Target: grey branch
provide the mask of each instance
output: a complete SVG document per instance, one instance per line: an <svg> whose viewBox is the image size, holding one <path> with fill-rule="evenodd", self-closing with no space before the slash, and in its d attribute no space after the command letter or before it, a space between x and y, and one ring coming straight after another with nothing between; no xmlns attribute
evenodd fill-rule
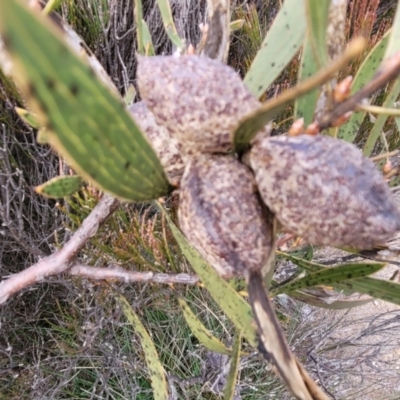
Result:
<svg viewBox="0 0 400 400"><path fill-rule="evenodd" d="M0 304L6 302L9 297L34 284L42 281L50 276L59 274L66 271L71 267L79 252L85 245L97 232L99 228L105 221L119 206L119 201L111 196L105 195L104 196L90 214L83 222L81 226L66 244L64 247L53 254L44 258L35 264L1 282L0 283Z"/></svg>
<svg viewBox="0 0 400 400"><path fill-rule="evenodd" d="M128 283L139 282L148 282L168 284L176 284L176 283L193 285L199 282L199 278L197 276L183 273L174 274L156 273L150 271L146 272L130 271L117 266L112 265L106 268L96 267L85 265L75 265L68 270L68 274L84 277L95 280L100 280L111 279L121 281Z"/></svg>

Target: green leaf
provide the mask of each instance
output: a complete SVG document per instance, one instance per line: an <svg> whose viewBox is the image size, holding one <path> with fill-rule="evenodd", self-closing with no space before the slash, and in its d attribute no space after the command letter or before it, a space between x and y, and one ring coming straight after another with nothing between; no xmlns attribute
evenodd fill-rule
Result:
<svg viewBox="0 0 400 400"><path fill-rule="evenodd" d="M15 107L15 110L20 117L30 126L35 129L39 129L40 126L38 122L37 117L34 113L32 113L27 110L17 107Z"/></svg>
<svg viewBox="0 0 400 400"><path fill-rule="evenodd" d="M370 303L374 299L356 300L337 300L333 301L330 299L334 296L330 296L330 298L326 298L320 297L311 293L306 293L301 291L290 292L290 296L295 299L303 302L310 305L322 308L337 310L344 309L348 309L361 306Z"/></svg>
<svg viewBox="0 0 400 400"><path fill-rule="evenodd" d="M178 34L175 26L171 10L170 5L168 0L157 0L157 4L160 10L161 15L166 32L172 43L181 51L185 48L185 44Z"/></svg>
<svg viewBox="0 0 400 400"><path fill-rule="evenodd" d="M49 141L68 161L68 163L88 181L95 183L101 188L121 198L134 201L142 201L157 198L168 193L168 183L161 164L153 150L127 111L121 98L116 98L98 79L91 68L76 56L62 40L57 29L43 16L27 9L20 1L0 1L0 31L6 46L14 62L14 68L20 87L24 89L33 108L38 111L39 122L48 128Z"/></svg>
<svg viewBox="0 0 400 400"><path fill-rule="evenodd" d="M396 13L394 19L392 26L392 33L391 31L389 42L385 53L384 60L388 59L396 54L400 49L400 0L397 3Z"/></svg>
<svg viewBox="0 0 400 400"><path fill-rule="evenodd" d="M56 177L50 180L39 186L35 187L35 191L43 196L55 199L64 197L69 196L80 190L82 186L83 182L80 176L74 175L76 176L64 176Z"/></svg>
<svg viewBox="0 0 400 400"><path fill-rule="evenodd" d="M124 103L128 106L133 102L136 95L136 91L135 87L131 84L130 84L125 94L124 99Z"/></svg>
<svg viewBox="0 0 400 400"><path fill-rule="evenodd" d="M137 28L136 32L137 38L138 53L141 55L146 55L145 51L144 38L144 26L142 22L143 20L143 8L142 1L140 0L134 0L134 13L135 23Z"/></svg>
<svg viewBox="0 0 400 400"><path fill-rule="evenodd" d="M251 308L247 302L233 289L231 285L217 274L217 273L188 242L159 203L156 203L165 215L172 232L183 253L213 298L235 325L238 329L242 331L244 336L251 346L257 348L258 342L255 326L253 322L253 318Z"/></svg>
<svg viewBox="0 0 400 400"><path fill-rule="evenodd" d="M375 123L368 136L363 149L364 156L370 156L375 146L376 142L380 136L382 130L389 116L387 115L379 115L376 120ZM397 78L393 85L391 90L387 95L385 100L382 106L384 108L390 108L394 107L394 103L397 99L400 93L400 78Z"/></svg>
<svg viewBox="0 0 400 400"><path fill-rule="evenodd" d="M367 83L372 79L379 67L383 58L388 43L390 31L389 30L373 48L366 57L356 73L352 86L352 92L353 94L361 89ZM349 142L353 142L356 136L366 114L365 112L354 112L348 122L340 127L338 133L338 137Z"/></svg>
<svg viewBox="0 0 400 400"><path fill-rule="evenodd" d="M224 395L223 400L232 400L234 399L236 383L237 381L238 370L240 359L241 337L241 333L237 332L233 346L233 353L230 362L230 369L227 378L226 384L224 390Z"/></svg>
<svg viewBox="0 0 400 400"><path fill-rule="evenodd" d="M364 294L399 305L400 305L400 284L390 281L382 280L371 277L365 277L349 280L351 281L338 283L333 285L337 290L350 289L353 294L355 292ZM320 271L327 268L323 265L300 259L283 252L276 252L281 256L291 261L300 267L310 272ZM377 262L371 265L378 265ZM381 264L382 268L386 264Z"/></svg>
<svg viewBox="0 0 400 400"><path fill-rule="evenodd" d="M316 88L305 95L297 99L295 103L294 114L295 115L294 120L296 120L300 118L304 118L304 123L307 127L313 120L314 115L320 91L320 88ZM314 75L318 70L318 65L314 57L312 47L310 41L307 39L303 47L302 57L300 66L299 71L299 76L298 81L301 82L310 77Z"/></svg>
<svg viewBox="0 0 400 400"><path fill-rule="evenodd" d="M311 47L314 58L320 69L327 64L328 58L327 39L328 14L331 1L329 0L305 0L307 25L308 30L307 37Z"/></svg>
<svg viewBox="0 0 400 400"><path fill-rule="evenodd" d="M346 282L342 283L342 285L352 290L352 291L371 296L375 298L390 302L395 304L400 305L400 284L390 281L383 280L370 277L366 277L364 278L360 278Z"/></svg>
<svg viewBox="0 0 400 400"><path fill-rule="evenodd" d="M245 20L243 19L237 19L239 20L231 21L230 24L229 28L230 32L233 32L242 28L245 22Z"/></svg>
<svg viewBox="0 0 400 400"><path fill-rule="evenodd" d="M115 297L123 311L125 316L130 323L137 334L141 344L145 357L146 362L151 380L151 384L154 392L152 397L156 400L168 400L168 388L165 376L164 370L159 359L155 346L150 336L142 323L125 297L121 294L115 291L114 292Z"/></svg>
<svg viewBox="0 0 400 400"><path fill-rule="evenodd" d="M42 12L45 14L49 14L51 12L55 10L62 4L63 0L49 0L44 8Z"/></svg>
<svg viewBox="0 0 400 400"><path fill-rule="evenodd" d="M283 293L287 293L301 289L321 285L332 285L339 282L366 276L374 273L383 268L385 264L357 263L359 264L345 264L336 266L313 272L302 278L298 279L293 282L289 282L271 291L271 294L275 295Z"/></svg>
<svg viewBox="0 0 400 400"><path fill-rule="evenodd" d="M274 81L294 56L300 48L304 40L306 29L305 2L297 0L286 0L278 13L259 50L245 77L244 81L254 96L260 97ZM284 38L284 45L282 45L282 38Z"/></svg>
<svg viewBox="0 0 400 400"><path fill-rule="evenodd" d="M182 298L178 298L184 317L190 329L199 342L203 344L206 348L216 353L231 355L232 351L229 349L220 341L208 331L208 330L191 310L187 303Z"/></svg>
<svg viewBox="0 0 400 400"><path fill-rule="evenodd" d="M146 20L142 20L143 42L143 43L145 51L145 55L148 56L154 56L155 54L154 46L153 45L151 35L148 27L145 21Z"/></svg>

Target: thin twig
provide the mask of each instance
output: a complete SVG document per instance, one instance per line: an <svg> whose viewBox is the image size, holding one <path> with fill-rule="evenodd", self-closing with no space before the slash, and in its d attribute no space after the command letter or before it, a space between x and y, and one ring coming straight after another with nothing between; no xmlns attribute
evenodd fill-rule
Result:
<svg viewBox="0 0 400 400"><path fill-rule="evenodd" d="M356 109L364 98L368 98L379 89L385 86L388 82L397 77L400 73L400 52L399 52L385 62L378 71L370 82L369 82L361 89L346 100L337 105L332 111L322 116L318 123L321 130L328 128L341 117L347 113Z"/></svg>
<svg viewBox="0 0 400 400"><path fill-rule="evenodd" d="M384 115L399 117L400 115L400 109L392 108L387 108L378 106L362 104L358 104L355 109L357 111L363 111L368 112L373 114Z"/></svg>
<svg viewBox="0 0 400 400"><path fill-rule="evenodd" d="M107 268L95 267L86 265L80 265L75 265L68 270L68 274L83 277L95 280L102 280L109 279L126 282L126 283L141 282L148 282L168 284L176 284L176 283L193 285L199 282L199 278L197 276L183 273L174 274L156 273L150 271L146 272L130 271L114 265L108 266Z"/></svg>
<svg viewBox="0 0 400 400"><path fill-rule="evenodd" d="M7 301L9 297L34 284L41 281L50 276L59 274L68 270L71 266L80 251L86 244L97 232L99 228L112 213L116 210L119 205L119 201L111 196L105 195L84 221L80 227L62 249L49 256L44 258L39 262L1 282L0 283L0 304Z"/></svg>

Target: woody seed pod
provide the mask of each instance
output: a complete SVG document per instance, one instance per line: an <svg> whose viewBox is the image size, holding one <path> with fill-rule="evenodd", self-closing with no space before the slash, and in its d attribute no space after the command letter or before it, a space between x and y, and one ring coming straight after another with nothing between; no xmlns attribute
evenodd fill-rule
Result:
<svg viewBox="0 0 400 400"><path fill-rule="evenodd" d="M154 115L158 124L167 128L172 137L176 138L185 148L189 154L204 152L212 153L221 152L227 152L233 148L233 133L240 119L260 106L260 102L251 94L235 71L226 65L211 59L194 55L188 55L180 57L170 56L146 57L139 57L137 75L139 90L144 102Z"/></svg>
<svg viewBox="0 0 400 400"><path fill-rule="evenodd" d="M250 170L234 158L230 156L204 154L196 157L187 165L181 182L178 215L180 226L186 237L200 253L218 272L222 277L230 277L236 275L241 275L248 271L261 270L270 255L272 246L272 226L269 222L258 200L256 192L254 178Z"/></svg>
<svg viewBox="0 0 400 400"><path fill-rule="evenodd" d="M167 130L157 124L153 115L146 106L144 102L138 102L128 107L129 111L146 136L158 156L170 183L175 186L178 186L184 171L184 162L179 147L179 143L173 138L171 138Z"/></svg>
<svg viewBox="0 0 400 400"><path fill-rule="evenodd" d="M391 238L400 227L400 216L394 199L382 176L371 161L363 156L361 152L352 144L326 136L317 136L302 135L295 137L283 136L263 139L257 142L251 150L250 161L263 200L286 230L302 237L312 244L368 249Z"/></svg>

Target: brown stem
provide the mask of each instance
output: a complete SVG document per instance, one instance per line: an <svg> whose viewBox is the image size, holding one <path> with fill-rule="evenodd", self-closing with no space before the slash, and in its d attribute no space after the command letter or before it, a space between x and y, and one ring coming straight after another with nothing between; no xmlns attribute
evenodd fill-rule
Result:
<svg viewBox="0 0 400 400"><path fill-rule="evenodd" d="M328 128L337 120L348 112L355 110L361 101L365 98L369 97L379 89L383 87L391 80L397 77L400 73L400 52L399 52L385 62L377 72L370 82L369 82L361 89L353 95L344 101L340 103L330 112L324 115L317 121L321 130Z"/></svg>
<svg viewBox="0 0 400 400"><path fill-rule="evenodd" d="M259 344L258 349L269 362L271 362L278 371L281 377L297 399L308 400L328 400L328 398L310 377L302 366L295 358L290 350L266 290L263 285L263 279L259 271L253 271L249 273L248 284L249 299L258 328Z"/></svg>
<svg viewBox="0 0 400 400"><path fill-rule="evenodd" d="M97 232L99 228L112 213L116 210L119 205L119 201L111 196L105 195L97 205L83 222L81 226L74 234L64 247L53 254L44 258L35 264L1 282L0 283L0 304L7 301L9 297L34 284L41 281L50 276L59 274L68 270L74 261L80 251L85 245Z"/></svg>

